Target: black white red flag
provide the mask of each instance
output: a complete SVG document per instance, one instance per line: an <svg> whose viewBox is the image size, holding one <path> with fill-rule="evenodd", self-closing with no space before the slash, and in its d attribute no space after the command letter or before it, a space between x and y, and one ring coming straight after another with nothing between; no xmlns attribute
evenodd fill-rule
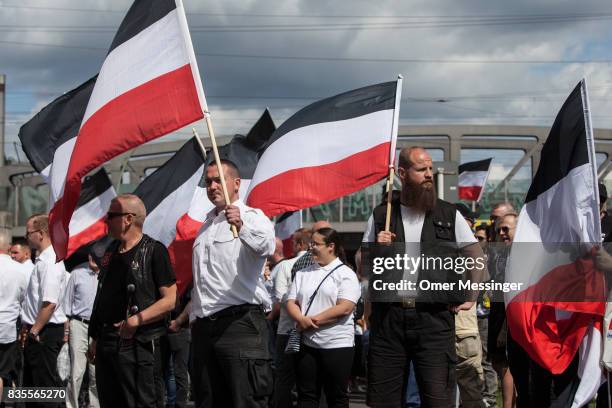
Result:
<svg viewBox="0 0 612 408"><path fill-rule="evenodd" d="M591 125L586 84L584 79L576 86L563 105L557 116L541 152L541 160L521 211L506 271L506 282L522 282L522 289L508 292L505 296L507 322L510 335L529 355L538 364L554 374L564 373L578 352L579 364L571 406L579 407L591 400L600 384L601 332L605 301L602 275L595 270L592 258L588 254L589 248L601 242L597 174L593 134ZM573 243L573 250L563 250Z"/></svg>
<svg viewBox="0 0 612 408"><path fill-rule="evenodd" d="M97 167L116 156L139 145L162 136L203 118L206 104L193 49L181 0L135 0L116 33L86 105L85 112L76 138L68 140L58 148L54 165L49 176L51 195L53 206L50 215L50 233L58 261L66 257L70 219L78 201L82 178Z"/></svg>
<svg viewBox="0 0 612 408"><path fill-rule="evenodd" d="M78 87L68 92L54 100L20 128L19 137L24 151L34 169L48 182L54 163L61 163L61 159L55 156L61 157L60 147L70 140L76 138L87 104L95 83L96 76ZM104 169L100 170L94 174L84 178L82 187L76 209L70 220L70 234L68 242L67 257L82 245L106 235L106 226L104 218L112 199L116 194Z"/></svg>
<svg viewBox="0 0 612 408"><path fill-rule="evenodd" d="M460 165L458 169L458 196L460 200L470 201L474 201L478 202L481 199L491 167L492 158L466 163Z"/></svg>
<svg viewBox="0 0 612 408"><path fill-rule="evenodd" d="M247 204L260 209L270 216L314 206L360 190L384 178L389 173L389 165L394 159L401 91L401 80L369 86L348 92L316 102L300 110L282 124L271 137L261 157L249 189Z"/></svg>

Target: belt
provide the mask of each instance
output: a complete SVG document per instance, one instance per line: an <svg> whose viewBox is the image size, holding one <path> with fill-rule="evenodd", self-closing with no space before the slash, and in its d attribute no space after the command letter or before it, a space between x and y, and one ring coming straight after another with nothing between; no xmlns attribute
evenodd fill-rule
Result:
<svg viewBox="0 0 612 408"><path fill-rule="evenodd" d="M416 300L413 298L405 298L407 299L402 299L402 301L401 302L397 302L391 303L391 305L396 307L400 307L404 309L415 309L416 307Z"/></svg>
<svg viewBox="0 0 612 408"><path fill-rule="evenodd" d="M253 310L258 310L263 312L263 305L244 304L240 305L231 306L213 314L202 318L197 318L206 321L214 321L219 319L241 315Z"/></svg>
<svg viewBox="0 0 612 408"><path fill-rule="evenodd" d="M89 324L90 322L90 320L84 318L76 315L67 316L70 318L68 319L80 321L86 324Z"/></svg>

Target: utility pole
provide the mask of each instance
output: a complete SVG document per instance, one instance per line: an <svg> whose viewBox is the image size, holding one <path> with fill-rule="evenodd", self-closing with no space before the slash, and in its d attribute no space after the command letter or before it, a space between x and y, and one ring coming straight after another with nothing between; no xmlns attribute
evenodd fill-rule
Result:
<svg viewBox="0 0 612 408"><path fill-rule="evenodd" d="M0 167L5 166L5 124L6 120L5 109L5 86L6 76L0 73Z"/></svg>

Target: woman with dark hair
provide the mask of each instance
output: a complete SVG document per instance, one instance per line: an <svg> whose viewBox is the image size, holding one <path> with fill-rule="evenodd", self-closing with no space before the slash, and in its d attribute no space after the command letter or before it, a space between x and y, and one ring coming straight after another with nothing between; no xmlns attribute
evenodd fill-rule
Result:
<svg viewBox="0 0 612 408"><path fill-rule="evenodd" d="M298 272L289 291L287 306L287 312L296 323L297 328L302 334L302 342L299 353L295 355L296 380L300 407L318 407L322 387L325 392L327 403L330 408L349 407L349 401L347 388L351 372L354 349L354 328L353 313L355 306L361 295L360 287L355 273L341 261L344 256L339 234L331 228L323 228L314 232L311 242L311 251L315 264Z"/></svg>

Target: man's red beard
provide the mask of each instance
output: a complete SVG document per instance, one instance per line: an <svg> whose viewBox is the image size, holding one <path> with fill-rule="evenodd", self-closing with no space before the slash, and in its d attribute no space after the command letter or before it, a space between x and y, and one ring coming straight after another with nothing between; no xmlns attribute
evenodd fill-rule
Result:
<svg viewBox="0 0 612 408"><path fill-rule="evenodd" d="M424 183L414 183L408 180L405 181L402 191L402 203L407 206L412 208L418 212L427 213L431 211L435 207L437 195L433 181Z"/></svg>

